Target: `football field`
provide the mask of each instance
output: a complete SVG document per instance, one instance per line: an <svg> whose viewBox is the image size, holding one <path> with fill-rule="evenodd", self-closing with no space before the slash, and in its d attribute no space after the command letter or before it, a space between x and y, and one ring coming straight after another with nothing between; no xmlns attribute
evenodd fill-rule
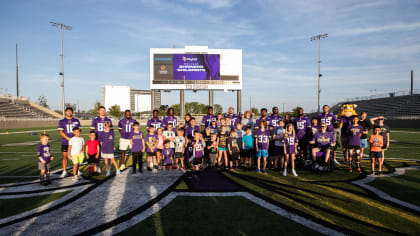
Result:
<svg viewBox="0 0 420 236"><path fill-rule="evenodd" d="M384 176L370 176L370 159L363 160L363 173L348 173L343 164L331 173L321 173L303 169L297 169L299 177L285 176L271 169L265 174L240 169L231 171L207 169L195 175L180 170L149 172L133 176L129 167L120 175L107 177L103 175L87 178L87 167L81 168L85 176L82 180L74 181L70 178L60 179L61 169L60 136L53 126L33 129L0 130L0 231L6 235L12 234L37 235L45 233L58 233L66 235L114 234L129 235L135 234L148 235L281 235L317 235L322 234L343 235L418 235L420 228L420 130L391 130L391 145L385 156ZM53 184L46 187L39 185L36 152L40 134L45 132L50 135L50 144L54 158L52 162ZM119 134L115 132L116 156L119 156L118 146ZM86 141L89 127L83 127L82 136ZM131 167L131 157L126 161Z"/></svg>

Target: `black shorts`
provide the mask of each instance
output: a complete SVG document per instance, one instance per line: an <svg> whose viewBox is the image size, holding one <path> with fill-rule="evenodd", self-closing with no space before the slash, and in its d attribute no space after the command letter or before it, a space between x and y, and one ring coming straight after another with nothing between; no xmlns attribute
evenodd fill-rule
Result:
<svg viewBox="0 0 420 236"><path fill-rule="evenodd" d="M68 152L68 149L69 145L63 145L62 143L61 148L61 152Z"/></svg>
<svg viewBox="0 0 420 236"><path fill-rule="evenodd" d="M201 165L202 161L202 160L201 156L200 158L194 158L193 161L193 165Z"/></svg>
<svg viewBox="0 0 420 236"><path fill-rule="evenodd" d="M273 145L272 151L272 155L275 156L280 156L284 154L284 146L277 146Z"/></svg>
<svg viewBox="0 0 420 236"><path fill-rule="evenodd" d="M353 149L360 150L360 146L356 145L348 145L347 148L349 149Z"/></svg>
<svg viewBox="0 0 420 236"><path fill-rule="evenodd" d="M147 156L149 157L152 156L156 156L156 152L147 152Z"/></svg>
<svg viewBox="0 0 420 236"><path fill-rule="evenodd" d="M183 158L183 153L179 152L175 152L174 156L176 157L174 158Z"/></svg>
<svg viewBox="0 0 420 236"><path fill-rule="evenodd" d="M229 157L229 161L234 161L239 159L239 152L232 152L231 156L230 154Z"/></svg>
<svg viewBox="0 0 420 236"><path fill-rule="evenodd" d="M132 152L132 154L133 158L137 158L142 159L143 155L143 152Z"/></svg>
<svg viewBox="0 0 420 236"><path fill-rule="evenodd" d="M96 154L92 154L94 155L88 155L88 164L94 163L96 163L94 164L99 163L99 156L97 160L96 158Z"/></svg>
<svg viewBox="0 0 420 236"><path fill-rule="evenodd" d="M377 152L373 151L370 151L370 158L383 158L382 153L381 151Z"/></svg>
<svg viewBox="0 0 420 236"><path fill-rule="evenodd" d="M243 157L248 157L246 158L252 157L252 149L247 149L249 150L243 150Z"/></svg>

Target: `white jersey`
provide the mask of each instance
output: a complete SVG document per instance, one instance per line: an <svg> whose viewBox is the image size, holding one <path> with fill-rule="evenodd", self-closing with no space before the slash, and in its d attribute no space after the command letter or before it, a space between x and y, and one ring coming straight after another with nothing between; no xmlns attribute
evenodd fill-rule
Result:
<svg viewBox="0 0 420 236"><path fill-rule="evenodd" d="M83 138L81 137L72 137L69 141L69 145L71 145L72 146L70 155L77 155L81 154L85 143Z"/></svg>
<svg viewBox="0 0 420 236"><path fill-rule="evenodd" d="M284 146L283 142L282 141L284 137L285 131L285 129L283 128L278 128L277 130L276 128L275 134L276 136L274 144L276 146Z"/></svg>
<svg viewBox="0 0 420 236"><path fill-rule="evenodd" d="M162 134L165 138L166 139L164 140L169 139L175 138L175 133L176 132L172 131L165 130L165 132L164 130ZM175 148L174 142L171 140L170 144L170 148Z"/></svg>

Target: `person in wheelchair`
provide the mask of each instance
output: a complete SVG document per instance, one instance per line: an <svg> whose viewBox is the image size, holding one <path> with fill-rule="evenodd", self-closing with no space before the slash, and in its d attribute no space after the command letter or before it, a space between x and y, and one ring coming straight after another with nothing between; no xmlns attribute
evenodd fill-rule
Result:
<svg viewBox="0 0 420 236"><path fill-rule="evenodd" d="M315 133L311 141L309 142L314 146L312 149L312 157L313 161L312 166L313 170L319 169L317 170L323 171L328 170L328 165L332 151L332 147L335 146L336 141L333 133L331 132L327 132L327 126L325 123L321 123L320 128L321 128L319 132ZM321 160L321 165L317 163L317 158L318 156Z"/></svg>

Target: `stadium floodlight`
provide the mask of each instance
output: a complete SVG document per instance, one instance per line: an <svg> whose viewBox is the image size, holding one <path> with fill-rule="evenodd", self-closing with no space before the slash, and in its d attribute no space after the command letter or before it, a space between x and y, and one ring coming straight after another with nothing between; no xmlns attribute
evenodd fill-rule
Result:
<svg viewBox="0 0 420 236"><path fill-rule="evenodd" d="M65 114L65 103L64 84L64 72L63 53L63 29L68 30L72 30L72 27L71 26L60 23L52 22L51 20L50 24L54 27L56 27L60 29L61 41L61 72L58 74L62 76L62 81L61 85L62 89L62 109L63 117Z"/></svg>
<svg viewBox="0 0 420 236"><path fill-rule="evenodd" d="M320 77L322 76L320 72L320 62L321 64L320 55L320 42L322 38L327 38L328 36L328 34L324 33L326 34L322 34L311 37L310 40L313 41L318 40L319 45L319 49L318 66L318 108L317 110L319 114L320 110L320 95L321 91L320 86Z"/></svg>

